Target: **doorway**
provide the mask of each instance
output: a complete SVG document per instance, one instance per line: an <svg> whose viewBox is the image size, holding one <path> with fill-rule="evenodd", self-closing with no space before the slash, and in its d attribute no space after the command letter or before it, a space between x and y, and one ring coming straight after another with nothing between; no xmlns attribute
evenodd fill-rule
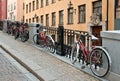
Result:
<svg viewBox="0 0 120 81"><path fill-rule="evenodd" d="M102 38L100 37L100 33L102 30L102 26L94 26L90 27L92 28L92 35L93 35L99 39L96 41L92 41L92 45L94 45L101 46L102 44Z"/></svg>

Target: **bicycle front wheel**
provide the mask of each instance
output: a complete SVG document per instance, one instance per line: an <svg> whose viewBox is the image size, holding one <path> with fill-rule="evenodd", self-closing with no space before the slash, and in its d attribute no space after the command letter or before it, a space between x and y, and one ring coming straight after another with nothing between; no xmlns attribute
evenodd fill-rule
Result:
<svg viewBox="0 0 120 81"><path fill-rule="evenodd" d="M29 38L29 32L30 31L26 30L21 34L21 41L24 42L28 40Z"/></svg>
<svg viewBox="0 0 120 81"><path fill-rule="evenodd" d="M76 61L77 61L79 53L79 47L77 43L75 43L74 45L73 43L71 54L71 61L73 65Z"/></svg>
<svg viewBox="0 0 120 81"><path fill-rule="evenodd" d="M110 61L108 57L108 53L107 55L108 52L100 48L95 48L91 51L90 58L90 68L94 75L99 76L97 77L102 77L106 76L109 71L110 67Z"/></svg>

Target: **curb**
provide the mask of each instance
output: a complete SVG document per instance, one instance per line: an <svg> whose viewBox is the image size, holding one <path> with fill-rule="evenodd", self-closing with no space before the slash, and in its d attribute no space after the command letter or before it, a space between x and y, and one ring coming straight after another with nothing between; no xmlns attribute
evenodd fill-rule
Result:
<svg viewBox="0 0 120 81"><path fill-rule="evenodd" d="M1 45L0 46L0 47L12 57L24 67L31 73L41 81L46 81L35 72L34 73L34 69L33 71L29 66L28 68L28 65L23 62L17 57L9 51L4 47Z"/></svg>

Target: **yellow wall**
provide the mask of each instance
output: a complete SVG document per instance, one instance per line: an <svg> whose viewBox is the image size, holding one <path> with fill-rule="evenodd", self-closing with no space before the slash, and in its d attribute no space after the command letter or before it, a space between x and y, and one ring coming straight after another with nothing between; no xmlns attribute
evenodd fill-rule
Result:
<svg viewBox="0 0 120 81"><path fill-rule="evenodd" d="M114 24L115 18L114 17L115 11L114 13L115 9L115 5L114 7L115 1L116 0L109 0L109 14L108 18L109 16L108 21L108 30L114 30Z"/></svg>
<svg viewBox="0 0 120 81"><path fill-rule="evenodd" d="M22 21L23 19L24 12L23 9L23 4L24 0L17 0L17 19L18 21Z"/></svg>
<svg viewBox="0 0 120 81"><path fill-rule="evenodd" d="M45 15L48 14L49 14L49 26L51 26L52 22L51 23L52 18L51 20L52 15L50 15L54 12L56 12L56 26L54 27L58 27L59 21L59 12L60 10L64 10L64 26L65 28L79 30L84 31L88 31L88 27L87 26L89 21L90 23L90 17L92 14L92 2L96 1L98 0L71 0L71 1L73 5L74 9L76 9L76 13L73 14L74 20L73 18L74 23L70 25L66 24L68 23L68 18L67 14L68 4L70 0L56 0L56 3L52 4L51 0L48 1L50 1L48 6L45 5L45 1L47 0L43 0L44 2L44 7L42 8L40 7L41 5L39 1L39 9L32 12L26 14L27 13L24 13L25 17L25 21L27 18L29 22L29 18L33 18L36 13L38 17L39 15L39 23L40 21L40 16L43 15L44 15L44 24L42 25L46 25L45 23L46 19L45 21ZM107 29L112 30L114 29L114 15L113 17L114 13L113 14L114 10L114 0L109 0L109 18L108 22L109 22L108 26L109 28ZM82 23L78 24L78 6L83 4L86 4L86 23ZM102 0L102 21L106 21L106 10L107 12L106 6L107 0ZM30 4L28 3L34 1L32 0L26 0L24 1L26 6L26 4L28 4ZM32 6L30 7L32 8ZM29 12L29 8L28 11ZM32 9L30 10L32 11ZM25 10L26 12L26 9ZM32 19L31 20L32 22Z"/></svg>

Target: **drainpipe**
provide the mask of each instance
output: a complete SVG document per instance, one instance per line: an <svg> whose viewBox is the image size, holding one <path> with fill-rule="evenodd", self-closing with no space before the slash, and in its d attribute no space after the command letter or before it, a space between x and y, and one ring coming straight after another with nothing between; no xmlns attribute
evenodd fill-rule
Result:
<svg viewBox="0 0 120 81"><path fill-rule="evenodd" d="M108 13L109 9L109 0L107 0L107 4L106 5L107 9L106 16L106 30L108 30L108 19L109 11Z"/></svg>

